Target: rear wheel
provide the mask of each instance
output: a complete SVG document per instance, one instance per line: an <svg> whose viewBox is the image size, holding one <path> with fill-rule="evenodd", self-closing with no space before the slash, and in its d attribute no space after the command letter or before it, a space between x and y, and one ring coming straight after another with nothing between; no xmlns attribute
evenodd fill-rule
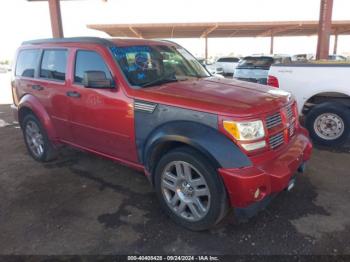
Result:
<svg viewBox="0 0 350 262"><path fill-rule="evenodd" d="M182 147L169 152L162 157L156 169L155 176L155 186L158 197L165 212L176 222L189 229L198 231L207 229L213 226L221 220L226 213L227 209L227 200L224 186L215 169L203 156L196 151L186 147Z"/></svg>
<svg viewBox="0 0 350 262"><path fill-rule="evenodd" d="M317 105L307 114L305 124L310 133L310 135L314 142L321 145L330 146L340 146L344 144L347 140L349 136L350 128L350 110L345 106L341 104L333 102L329 102Z"/></svg>
<svg viewBox="0 0 350 262"><path fill-rule="evenodd" d="M22 127L25 143L28 150L30 154L34 159L38 161L45 162L52 160L56 157L56 151L49 140L47 135L39 120L32 114L27 114L24 118L22 122Z"/></svg>

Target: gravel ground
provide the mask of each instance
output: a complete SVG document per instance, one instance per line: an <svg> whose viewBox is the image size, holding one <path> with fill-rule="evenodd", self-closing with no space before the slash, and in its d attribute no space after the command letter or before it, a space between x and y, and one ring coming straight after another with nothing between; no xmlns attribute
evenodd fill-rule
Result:
<svg viewBox="0 0 350 262"><path fill-rule="evenodd" d="M45 164L38 163L31 159L26 151L20 129L12 121L9 105L0 105L0 254L166 254L350 254L350 155L348 151L336 152L316 149L307 167L306 173L297 177L297 183L292 192L282 192L266 209L245 223L238 223L231 214L219 225L210 231L197 233L188 231L176 225L164 215L148 181L142 174L108 160L68 148L63 149L56 161Z"/></svg>

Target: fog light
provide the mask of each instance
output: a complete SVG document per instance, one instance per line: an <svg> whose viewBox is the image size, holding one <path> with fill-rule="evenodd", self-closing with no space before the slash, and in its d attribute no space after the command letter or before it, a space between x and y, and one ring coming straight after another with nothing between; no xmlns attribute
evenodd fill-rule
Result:
<svg viewBox="0 0 350 262"><path fill-rule="evenodd" d="M254 194L254 198L257 199L259 198L260 194L260 190L258 187Z"/></svg>
<svg viewBox="0 0 350 262"><path fill-rule="evenodd" d="M247 151L251 151L256 150L262 148L266 146L266 142L264 140L262 141L246 144L243 144L242 142L241 146Z"/></svg>

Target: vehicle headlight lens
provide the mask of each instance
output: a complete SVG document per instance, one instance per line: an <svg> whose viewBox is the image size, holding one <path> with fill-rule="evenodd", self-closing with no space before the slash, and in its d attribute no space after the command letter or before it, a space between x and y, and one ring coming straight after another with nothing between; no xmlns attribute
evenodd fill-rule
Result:
<svg viewBox="0 0 350 262"><path fill-rule="evenodd" d="M255 140L261 138L265 137L265 133L263 123L260 119L255 121L247 122L224 121L223 122L223 126L226 131L233 136L236 140L247 141Z"/></svg>

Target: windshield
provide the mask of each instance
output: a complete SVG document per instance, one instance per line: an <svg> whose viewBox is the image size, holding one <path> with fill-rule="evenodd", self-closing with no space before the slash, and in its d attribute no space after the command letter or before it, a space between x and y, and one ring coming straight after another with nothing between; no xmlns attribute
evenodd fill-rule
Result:
<svg viewBox="0 0 350 262"><path fill-rule="evenodd" d="M245 57L238 65L239 68L257 68L264 67L262 68L270 67L272 63L273 65L274 59L271 57Z"/></svg>
<svg viewBox="0 0 350 262"><path fill-rule="evenodd" d="M112 47L111 50L115 58L130 84L135 86L144 87L162 84L163 83L187 80L189 77L201 78L211 76L202 65L190 54L184 49L180 47L169 46L165 45L158 45L154 46L143 45L139 46Z"/></svg>

